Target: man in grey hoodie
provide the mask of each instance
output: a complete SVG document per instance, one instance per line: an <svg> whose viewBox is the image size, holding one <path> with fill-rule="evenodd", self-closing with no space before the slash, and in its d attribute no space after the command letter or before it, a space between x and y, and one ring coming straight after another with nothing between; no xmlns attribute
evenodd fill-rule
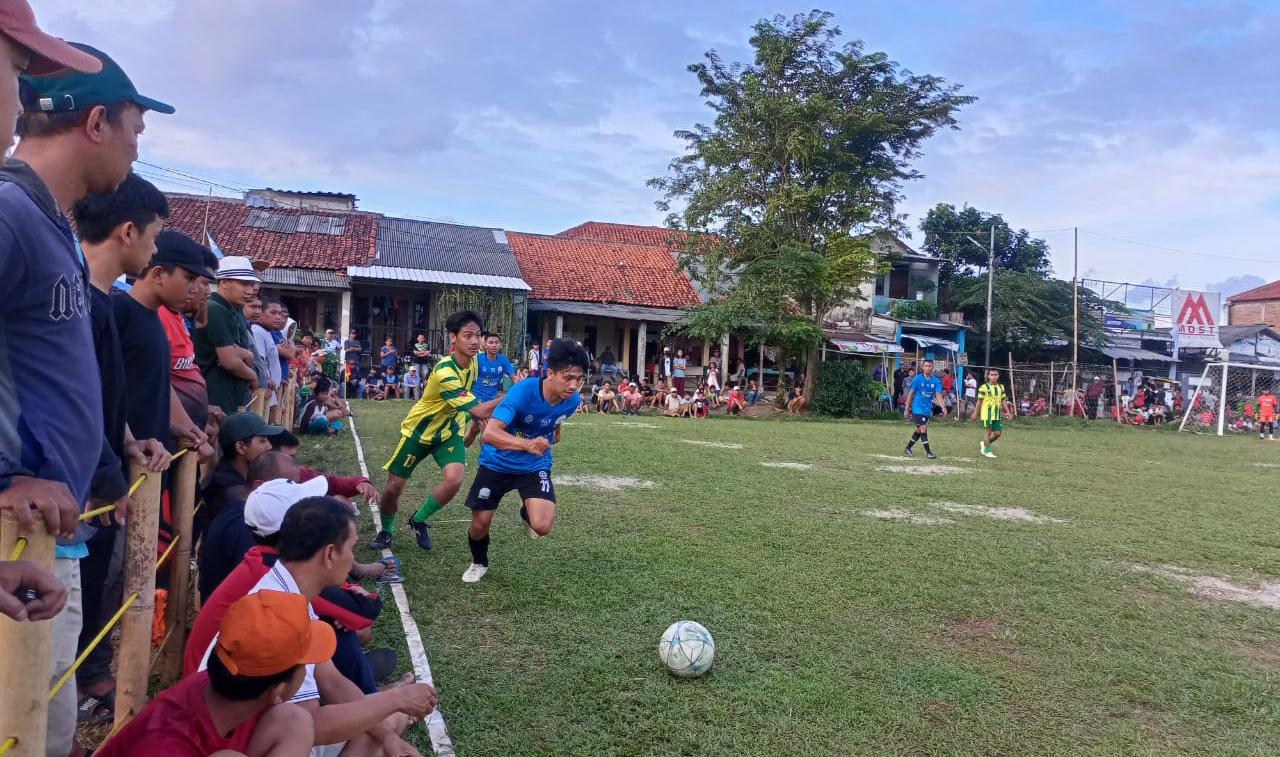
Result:
<svg viewBox="0 0 1280 757"><path fill-rule="evenodd" d="M174 112L172 107L140 95L123 71L106 55L83 44L74 47L101 62L98 73L66 72L50 76L22 77L19 93L24 112L17 125L21 142L0 173L0 357L0 475L0 508L18 511L56 501L60 537L53 572L71 591L66 607L53 621L51 682L73 663L82 619L79 568L92 527L77 523L104 445L101 381L95 372L71 371L55 360L31 360L32 356L69 355L80 357L94 355L86 267L65 215L85 194L111 191L124 180L137 156L137 136L143 131L145 111ZM67 685L49 705L47 755L71 754L76 720L76 691Z"/></svg>

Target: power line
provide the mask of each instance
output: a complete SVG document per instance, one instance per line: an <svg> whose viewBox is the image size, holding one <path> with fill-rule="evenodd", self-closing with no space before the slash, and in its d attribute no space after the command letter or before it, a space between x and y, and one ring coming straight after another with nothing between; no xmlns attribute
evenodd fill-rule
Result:
<svg viewBox="0 0 1280 757"><path fill-rule="evenodd" d="M1227 259L1240 261L1273 264L1280 264L1280 260L1256 258L1215 253L1207 253L1132 240L1082 228L1082 232L1096 236L1139 246L1155 249L1210 258Z"/></svg>

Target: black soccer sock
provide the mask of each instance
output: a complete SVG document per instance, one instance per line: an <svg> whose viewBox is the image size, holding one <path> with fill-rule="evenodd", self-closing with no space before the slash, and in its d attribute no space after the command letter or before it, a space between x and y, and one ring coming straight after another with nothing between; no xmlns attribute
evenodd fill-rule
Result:
<svg viewBox="0 0 1280 757"><path fill-rule="evenodd" d="M907 449L911 449L916 443L920 436L919 431L913 433L911 438L907 445Z"/></svg>
<svg viewBox="0 0 1280 757"><path fill-rule="evenodd" d="M925 433L920 435L920 439L927 454L931 452L931 451L927 433Z"/></svg>
<svg viewBox="0 0 1280 757"><path fill-rule="evenodd" d="M470 549L474 563L488 567L488 547L490 542L490 538L487 534L482 540L477 540L468 535L468 540Z"/></svg>
<svg viewBox="0 0 1280 757"><path fill-rule="evenodd" d="M520 517L526 524L530 523L526 506L522 505L520 509Z"/></svg>

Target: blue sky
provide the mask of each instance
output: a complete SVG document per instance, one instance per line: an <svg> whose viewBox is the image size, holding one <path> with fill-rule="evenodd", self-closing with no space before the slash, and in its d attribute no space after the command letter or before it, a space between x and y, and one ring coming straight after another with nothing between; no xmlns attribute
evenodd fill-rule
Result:
<svg viewBox="0 0 1280 757"><path fill-rule="evenodd" d="M235 187L262 186L354 192L364 209L536 232L554 232L586 220L660 223L646 179L661 174L681 147L671 133L708 117L687 66L713 47L727 59L747 59L750 25L762 17L808 11L810 4L739 2L472 2L248 0L35 0L41 24L61 36L100 47L118 60L143 92L177 105L176 116L150 116L141 159ZM1280 4L1272 2L1175 2L1168 0L1049 2L866 2L826 3L848 40L858 38L915 72L940 75L980 99L959 113L960 129L931 139L917 165L926 177L904 188L914 224L937 201L1002 212L1013 225L1046 233L1058 275L1071 275L1071 233L1057 230L1080 225L1080 272L1116 280L1238 289L1280 276L1280 55ZM1098 234L1202 253L1197 255L1128 244ZM197 184L166 183L168 189L204 192Z"/></svg>

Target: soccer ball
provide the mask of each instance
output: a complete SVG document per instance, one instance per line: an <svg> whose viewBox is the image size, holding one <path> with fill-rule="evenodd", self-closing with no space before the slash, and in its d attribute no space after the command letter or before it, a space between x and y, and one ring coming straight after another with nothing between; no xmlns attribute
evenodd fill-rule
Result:
<svg viewBox="0 0 1280 757"><path fill-rule="evenodd" d="M673 675L684 678L691 678L703 675L712 667L715 651L715 643L709 631L697 622L686 620L680 620L668 627L661 637L658 650L660 659Z"/></svg>

